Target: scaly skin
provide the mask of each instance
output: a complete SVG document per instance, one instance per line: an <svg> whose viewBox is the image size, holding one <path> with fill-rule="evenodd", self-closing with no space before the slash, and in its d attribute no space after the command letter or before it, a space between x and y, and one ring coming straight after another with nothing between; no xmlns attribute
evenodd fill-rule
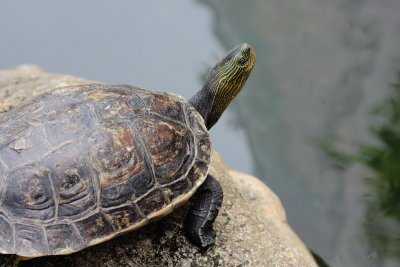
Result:
<svg viewBox="0 0 400 267"><path fill-rule="evenodd" d="M211 70L202 89L190 99L190 102L204 118L207 129L210 129L219 119L226 108L242 89L254 66L255 62L255 53L253 48L246 43L235 47L224 56Z"/></svg>

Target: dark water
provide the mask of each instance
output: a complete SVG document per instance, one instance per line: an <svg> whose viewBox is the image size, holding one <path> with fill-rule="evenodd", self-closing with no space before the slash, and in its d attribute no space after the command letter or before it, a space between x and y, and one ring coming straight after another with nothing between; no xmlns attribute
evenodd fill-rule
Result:
<svg viewBox="0 0 400 267"><path fill-rule="evenodd" d="M369 110L393 94L391 84L397 82L396 74L400 69L400 0L306 0L300 1L278 0L254 0L149 1L58 1L40 1L0 2L0 70L25 63L36 63L49 72L65 73L109 83L126 83L144 87L176 92L190 98L202 84L201 78L209 67L229 48L241 42L248 42L254 46L257 54L257 65L245 89L212 132L215 146L232 168L257 175L267 183L282 199L291 225L308 246L333 266L396 266L400 264L396 241L400 228L394 209L384 209L400 201L382 201L382 190L375 190L386 185L371 186L366 183L365 177L375 177L369 168L378 168L366 159L353 165L342 161L338 154L356 155L363 143L383 143L368 130L374 122ZM381 173L379 181L392 176ZM341 153L331 153L332 146Z"/></svg>

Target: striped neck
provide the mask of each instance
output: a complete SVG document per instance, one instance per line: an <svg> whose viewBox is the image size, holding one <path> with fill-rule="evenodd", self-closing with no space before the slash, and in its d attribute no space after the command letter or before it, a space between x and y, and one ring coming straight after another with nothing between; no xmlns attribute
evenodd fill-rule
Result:
<svg viewBox="0 0 400 267"><path fill-rule="evenodd" d="M202 89L194 96L189 101L203 117L207 128L210 129L219 119L227 107L238 94L241 90L248 78L254 65L255 57L254 51L247 43L234 48L212 68Z"/></svg>

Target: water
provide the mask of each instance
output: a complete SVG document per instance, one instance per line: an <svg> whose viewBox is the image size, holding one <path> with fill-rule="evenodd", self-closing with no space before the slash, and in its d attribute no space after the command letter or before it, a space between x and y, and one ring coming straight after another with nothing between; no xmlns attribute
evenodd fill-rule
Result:
<svg viewBox="0 0 400 267"><path fill-rule="evenodd" d="M284 203L290 223L307 245L333 266L398 266L397 258L382 254L379 248L369 243L369 237L364 228L367 210L365 195L370 192L363 179L369 172L358 164L341 172L332 166L332 161L321 147L326 143L333 143L346 152L355 152L358 143L373 140L367 130L370 120L369 109L390 93L389 84L394 83L396 71L400 70L400 4L399 0L356 0L352 1L338 0L327 1L317 0L291 1L287 0L251 1L230 0L172 1L92 1L77 2L48 0L44 1L0 2L0 70L21 64L34 63L51 72L69 74L108 83L126 83L143 87L175 92L189 98L202 86L202 79L208 68L227 50L239 43L248 42L254 46L257 54L257 63L253 74L244 90L212 131L214 145L233 169L255 174L262 179L277 193Z"/></svg>
<svg viewBox="0 0 400 267"><path fill-rule="evenodd" d="M326 1L316 0L294 1L203 1L205 5L211 8L218 19L214 25L214 30L226 47L240 40L247 40L255 45L258 62L253 78L248 85L251 90L245 92L233 107L235 115L235 124L245 132L254 160L253 170L256 175L264 179L282 199L287 211L289 222L310 248L317 252L333 266L399 266L394 259L378 253L379 248L368 243L369 237L364 228L366 217L366 195L370 193L363 180L368 174L364 167L355 165L341 173L332 166L332 161L321 148L322 144L331 142L349 153L356 150L357 144L371 140L367 130L370 122L369 109L387 95L391 83L395 81L395 74L400 68L400 1Z"/></svg>

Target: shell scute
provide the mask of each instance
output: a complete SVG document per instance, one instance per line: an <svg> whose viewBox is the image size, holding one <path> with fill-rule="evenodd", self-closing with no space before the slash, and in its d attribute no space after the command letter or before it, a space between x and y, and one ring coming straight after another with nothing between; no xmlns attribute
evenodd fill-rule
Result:
<svg viewBox="0 0 400 267"><path fill-rule="evenodd" d="M0 214L0 252L12 253L14 250L14 234L12 226L10 223L3 214Z"/></svg>
<svg viewBox="0 0 400 267"><path fill-rule="evenodd" d="M139 207L141 212L146 216L158 210L160 210L168 204L169 202L163 191L159 190L153 190L137 201L136 202L137 206Z"/></svg>
<svg viewBox="0 0 400 267"><path fill-rule="evenodd" d="M200 180L203 180L201 178L207 173L208 167L209 164L201 160L196 160L193 165L193 166L190 170L187 176L193 185L198 185Z"/></svg>
<svg viewBox="0 0 400 267"><path fill-rule="evenodd" d="M5 182L2 208L4 212L14 217L20 218L41 220L45 221L53 218L55 214L55 202L53 196L50 180L50 171L45 168L32 165L28 165L10 172Z"/></svg>
<svg viewBox="0 0 400 267"><path fill-rule="evenodd" d="M121 231L139 222L143 219L144 219L140 213L134 207L130 205L126 205L126 206L116 208L106 211L105 213L108 219L108 220L112 225L116 232L117 231Z"/></svg>
<svg viewBox="0 0 400 267"><path fill-rule="evenodd" d="M10 126L11 130L6 133L5 139L7 139L0 147L0 159L6 164L8 168L12 168L26 164L30 162L34 162L43 157L48 152L49 148L44 137L43 130L39 127L34 126L30 126L24 123L17 123ZM12 136L10 135L15 134Z"/></svg>
<svg viewBox="0 0 400 267"><path fill-rule="evenodd" d="M56 147L60 144L64 143L68 141L73 141L77 139L84 134L88 132L94 128L96 124L96 120L90 110L87 106L74 103L69 103L69 104L58 107L49 112L44 114L45 118L43 118L44 124L43 124L48 140L53 147Z"/></svg>
<svg viewBox="0 0 400 267"><path fill-rule="evenodd" d="M49 254L58 254L64 251L69 251L73 250L78 249L82 246L79 236L76 232L74 228L71 224L61 223L57 223L59 224L49 225L45 226L45 228L49 249Z"/></svg>
<svg viewBox="0 0 400 267"><path fill-rule="evenodd" d="M183 195L190 191L190 190L192 187L190 181L186 178L184 178L170 184L163 186L163 189L168 192L169 192L168 196L171 200L178 197Z"/></svg>
<svg viewBox="0 0 400 267"><path fill-rule="evenodd" d="M103 214L99 212L81 220L76 221L75 224L81 236L86 244L90 244L92 242L97 239L103 238L109 235L114 231L111 225Z"/></svg>
<svg viewBox="0 0 400 267"><path fill-rule="evenodd" d="M29 225L16 223L15 226L16 245L15 249L15 253L19 255L26 256L31 256L47 254L48 252L47 241L44 237L44 232L42 228L35 225Z"/></svg>
<svg viewBox="0 0 400 267"><path fill-rule="evenodd" d="M198 137L197 142L197 148L198 158L202 160L207 163L211 162L210 161L211 145L211 141L209 137L208 136L204 136L202 137Z"/></svg>
<svg viewBox="0 0 400 267"><path fill-rule="evenodd" d="M0 132L2 133L0 137L0 146L6 145L7 144L13 140L16 136L20 136L21 135L31 127L29 123L23 120L8 120L0 124ZM8 113L5 114L8 115Z"/></svg>
<svg viewBox="0 0 400 267"><path fill-rule="evenodd" d="M98 177L100 184L100 191L101 203L103 207L109 207L118 205L129 200L133 197L139 197L153 187L154 183L154 178L147 163L145 161L140 142L130 125L126 123L120 124L102 125L83 141L84 150L87 151L91 164Z"/></svg>
<svg viewBox="0 0 400 267"><path fill-rule="evenodd" d="M42 112L41 111L43 107L43 104L40 98L37 98L30 101L14 108L13 112L9 112L5 114L4 118L0 119L0 123L4 122L5 121L12 121L16 119L19 119L27 117L34 113Z"/></svg>
<svg viewBox="0 0 400 267"><path fill-rule="evenodd" d="M133 97L134 95L127 96L123 95L115 95L114 93L110 93L110 95L103 94L101 98L98 96L94 99L93 103L96 113L100 120L116 122L120 120L133 120L135 117L142 116L146 113L146 110L143 103L140 99ZM93 98L93 95L88 96Z"/></svg>
<svg viewBox="0 0 400 267"><path fill-rule="evenodd" d="M146 106L153 114L157 114L166 116L173 120L180 121L184 121L184 113L181 106L179 102L170 97L166 95L154 93L149 93L141 95L144 101Z"/></svg>
<svg viewBox="0 0 400 267"><path fill-rule="evenodd" d="M58 202L58 216L61 217L81 216L92 210L96 207L96 201L93 177L83 155L79 149L75 144L68 144L61 148L56 150L47 157L41 164L51 170L51 176Z"/></svg>
<svg viewBox="0 0 400 267"><path fill-rule="evenodd" d="M188 132L187 128L179 124L174 123L170 121L165 121L152 117L154 118L140 119L136 120L137 127L141 133L148 147L148 151L150 155L151 161L155 171L156 181L161 184L170 183L185 173L190 166L189 161L193 155L191 148L193 147L193 142L191 134Z"/></svg>

